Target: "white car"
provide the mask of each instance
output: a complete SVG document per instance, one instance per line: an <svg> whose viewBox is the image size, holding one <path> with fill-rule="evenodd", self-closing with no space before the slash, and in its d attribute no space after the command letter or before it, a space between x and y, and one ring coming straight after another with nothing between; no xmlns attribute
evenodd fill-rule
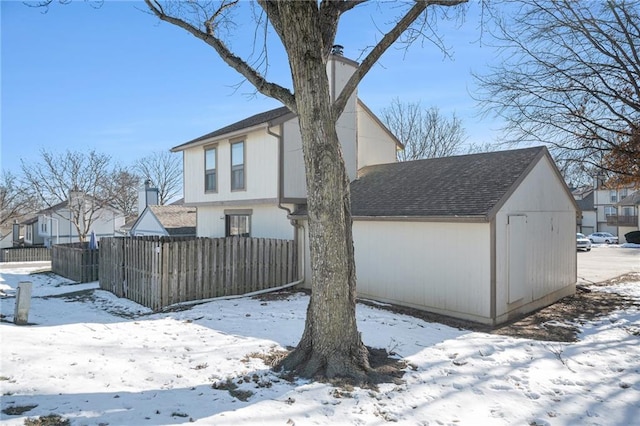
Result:
<svg viewBox="0 0 640 426"><path fill-rule="evenodd" d="M581 233L577 233L577 250L581 250L590 251L591 249L591 242L585 235Z"/></svg>
<svg viewBox="0 0 640 426"><path fill-rule="evenodd" d="M618 242L618 237L606 232L597 232L589 235L588 238L592 243L596 243L617 244Z"/></svg>

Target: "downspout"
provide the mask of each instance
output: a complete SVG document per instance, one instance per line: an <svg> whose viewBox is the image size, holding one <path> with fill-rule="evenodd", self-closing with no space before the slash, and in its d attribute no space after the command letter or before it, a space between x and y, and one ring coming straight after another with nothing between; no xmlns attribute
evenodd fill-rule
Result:
<svg viewBox="0 0 640 426"><path fill-rule="evenodd" d="M278 140L278 160L277 193L277 207L287 212L287 217L291 218L292 211L282 204L282 195L284 191L284 180L283 176L284 164L284 129L283 124L279 124L279 134L272 132L270 124L267 127L267 133ZM294 242L299 258L302 261L300 275L300 279L293 284L288 286L296 285L305 281L305 256L304 243L302 246L302 250L300 250L300 234L304 239L304 231L299 232L300 225L296 219L291 219L290 222L294 229Z"/></svg>
<svg viewBox="0 0 640 426"><path fill-rule="evenodd" d="M269 124L266 129L268 134L274 137L278 140L278 162L277 185L277 207L281 209L286 211L288 216L292 213L290 209L282 205L282 201L283 185L284 185L283 178L284 156L284 149L283 145L284 143L282 134L284 130L282 124L279 125L280 130L280 134L275 133L271 131L271 127Z"/></svg>

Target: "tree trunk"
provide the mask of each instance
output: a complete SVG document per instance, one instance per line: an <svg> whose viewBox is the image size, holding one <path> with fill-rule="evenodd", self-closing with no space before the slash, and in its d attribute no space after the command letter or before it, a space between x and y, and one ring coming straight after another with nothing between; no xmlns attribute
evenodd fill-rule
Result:
<svg viewBox="0 0 640 426"><path fill-rule="evenodd" d="M333 115L321 35L317 27L317 10L302 2L283 2L278 4L281 20L288 23L282 31L291 66L297 111L301 130L308 196L309 228L309 239L311 259L311 284L312 290L304 333L298 346L281 364L284 369L293 371L304 377L348 378L356 382L363 382L369 369L367 348L363 345L357 329L355 313L355 266L351 224L349 183L335 126L337 118Z"/></svg>

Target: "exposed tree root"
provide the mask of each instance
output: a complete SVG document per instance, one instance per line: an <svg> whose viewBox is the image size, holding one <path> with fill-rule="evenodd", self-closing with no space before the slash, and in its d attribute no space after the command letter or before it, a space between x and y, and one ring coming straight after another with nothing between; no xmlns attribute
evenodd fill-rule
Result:
<svg viewBox="0 0 640 426"><path fill-rule="evenodd" d="M366 388L373 388L382 383L401 383L404 370L407 366L405 362L391 357L385 349L370 348L363 345L360 350L346 356L334 356L323 357L316 353L314 355L308 346L302 350L300 345L274 366L275 371L282 371L289 376L306 378L329 383L341 387L356 386Z"/></svg>

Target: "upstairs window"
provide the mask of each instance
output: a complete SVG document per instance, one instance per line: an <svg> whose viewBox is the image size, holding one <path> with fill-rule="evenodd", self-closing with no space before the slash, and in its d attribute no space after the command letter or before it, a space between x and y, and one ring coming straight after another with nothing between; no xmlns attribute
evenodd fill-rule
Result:
<svg viewBox="0 0 640 426"><path fill-rule="evenodd" d="M616 203L618 202L617 191L618 190L610 190L610 202L612 203Z"/></svg>
<svg viewBox="0 0 640 426"><path fill-rule="evenodd" d="M216 147L214 147L205 149L205 192L217 192L217 170L216 166L217 162L217 151Z"/></svg>
<svg viewBox="0 0 640 426"><path fill-rule="evenodd" d="M245 190L245 162L244 141L231 143L231 190Z"/></svg>

